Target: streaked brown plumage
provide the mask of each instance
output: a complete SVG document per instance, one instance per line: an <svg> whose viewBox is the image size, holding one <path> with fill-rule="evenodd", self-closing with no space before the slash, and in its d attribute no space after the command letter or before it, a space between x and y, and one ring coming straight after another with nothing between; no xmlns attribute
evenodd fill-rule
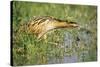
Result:
<svg viewBox="0 0 100 67"><path fill-rule="evenodd" d="M39 38L40 38L46 33L51 30L61 28L73 28L78 27L78 24L75 22L70 22L58 19L48 16L42 16L38 17L34 17L29 21L28 26L28 30L33 33L37 35L38 37Z"/></svg>

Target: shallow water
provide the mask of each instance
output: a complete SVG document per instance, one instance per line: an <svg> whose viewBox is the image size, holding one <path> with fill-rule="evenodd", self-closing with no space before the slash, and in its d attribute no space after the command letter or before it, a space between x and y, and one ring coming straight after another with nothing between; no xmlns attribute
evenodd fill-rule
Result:
<svg viewBox="0 0 100 67"><path fill-rule="evenodd" d="M97 44L94 45L93 43L96 41L93 41L93 37L94 37L92 32L84 28L80 28L82 29L78 30L77 34L75 36L72 34L70 33L72 32L66 32L65 35L64 40L64 44L59 47L59 49L62 48L64 49L63 53L64 55L59 58L58 56L58 58L56 57L50 58L50 60L48 60L48 63L52 64L53 63L72 63L79 62L90 61L91 59L90 60L91 54L90 55L91 51L91 50L95 50L97 49L93 49L91 48ZM96 56L95 52L93 55Z"/></svg>

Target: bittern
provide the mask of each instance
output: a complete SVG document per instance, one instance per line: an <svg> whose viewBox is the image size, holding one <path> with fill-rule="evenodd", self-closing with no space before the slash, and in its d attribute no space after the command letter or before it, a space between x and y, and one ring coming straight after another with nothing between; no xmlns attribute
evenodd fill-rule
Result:
<svg viewBox="0 0 100 67"><path fill-rule="evenodd" d="M38 39L40 38L45 34L51 30L55 29L64 28L74 28L78 27L78 24L75 22L71 22L63 20L58 19L50 16L41 16L37 17L34 17L29 21L28 28L29 31L37 35Z"/></svg>

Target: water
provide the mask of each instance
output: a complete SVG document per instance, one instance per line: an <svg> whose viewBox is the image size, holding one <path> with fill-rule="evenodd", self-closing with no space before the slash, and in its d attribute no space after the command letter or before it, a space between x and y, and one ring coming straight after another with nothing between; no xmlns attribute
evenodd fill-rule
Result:
<svg viewBox="0 0 100 67"><path fill-rule="evenodd" d="M64 47L59 47L59 49L62 48L64 49L63 54L64 54L63 57L59 57L61 58L57 57L59 58L55 57L51 58L50 59L48 62L49 64L58 63L72 63L79 62L90 61L91 54L90 54L93 44L93 33L90 31L86 29L82 28L78 31L78 32L76 36L75 37L72 33L71 35L71 32L66 32L64 40L64 44L62 46Z"/></svg>
<svg viewBox="0 0 100 67"><path fill-rule="evenodd" d="M73 63L78 62L78 58L77 55L74 55L70 56L65 56L61 59L57 58L54 58L48 61L49 64L62 63Z"/></svg>

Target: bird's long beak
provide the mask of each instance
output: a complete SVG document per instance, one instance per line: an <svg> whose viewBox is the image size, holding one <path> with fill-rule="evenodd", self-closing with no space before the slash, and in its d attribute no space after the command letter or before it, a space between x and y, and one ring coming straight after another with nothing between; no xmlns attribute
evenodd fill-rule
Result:
<svg viewBox="0 0 100 67"><path fill-rule="evenodd" d="M69 27L74 28L78 28L81 27L77 24L70 24Z"/></svg>
<svg viewBox="0 0 100 67"><path fill-rule="evenodd" d="M73 24L73 27L77 27L76 28L80 26L77 24Z"/></svg>

